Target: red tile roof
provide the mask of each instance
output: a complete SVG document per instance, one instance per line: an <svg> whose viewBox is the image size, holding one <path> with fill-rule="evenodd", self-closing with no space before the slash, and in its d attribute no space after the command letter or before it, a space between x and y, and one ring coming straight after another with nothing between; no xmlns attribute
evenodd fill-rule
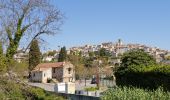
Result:
<svg viewBox="0 0 170 100"><path fill-rule="evenodd" d="M40 71L45 70L49 68L63 67L64 63L65 62L57 62L55 63L43 63L39 64L35 67L33 71Z"/></svg>

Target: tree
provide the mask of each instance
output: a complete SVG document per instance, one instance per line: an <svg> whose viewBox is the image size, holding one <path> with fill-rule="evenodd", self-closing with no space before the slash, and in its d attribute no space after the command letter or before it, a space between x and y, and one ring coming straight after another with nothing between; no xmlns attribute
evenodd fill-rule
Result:
<svg viewBox="0 0 170 100"><path fill-rule="evenodd" d="M111 56L110 52L105 49L106 48L101 48L99 51L99 56L102 57L111 57Z"/></svg>
<svg viewBox="0 0 170 100"><path fill-rule="evenodd" d="M44 34L48 35L52 35L58 32L59 29L61 24L62 24L62 20L61 20L63 17L60 11L52 5L51 5L49 0L0 0L0 13L1 11L0 20L0 35L1 35L0 39L8 39L6 40L5 40L7 45L5 51L6 49L6 54L7 58L11 59L16 52L18 47L21 42L21 41L25 41L26 50L28 49L33 40L39 37Z"/></svg>
<svg viewBox="0 0 170 100"><path fill-rule="evenodd" d="M147 53L143 51L145 50L139 49L134 49L130 51L129 51L124 54L123 55L121 59L121 63L122 61L121 66L122 67L128 67L132 65L142 65L146 66L154 64L156 64L156 62L155 58L152 57L154 56L152 56Z"/></svg>
<svg viewBox="0 0 170 100"><path fill-rule="evenodd" d="M89 53L89 57L93 57L92 58L95 56L94 52L87 52Z"/></svg>
<svg viewBox="0 0 170 100"><path fill-rule="evenodd" d="M0 72L4 72L6 69L5 57L4 57L2 44L0 41Z"/></svg>
<svg viewBox="0 0 170 100"><path fill-rule="evenodd" d="M127 71L134 70L138 71L142 69L143 69L143 68L151 65L155 65L156 64L156 60L152 57L154 56L152 56L147 53L143 51L145 50L139 49L134 49L129 51L125 53L124 53L121 59L121 63L119 69L118 67L116 73L119 77L119 74L129 72Z"/></svg>
<svg viewBox="0 0 170 100"><path fill-rule="evenodd" d="M87 57L89 58L84 57L84 66L88 68L91 67L92 67L94 59L91 57Z"/></svg>
<svg viewBox="0 0 170 100"><path fill-rule="evenodd" d="M38 45L38 41L37 40L33 40L30 47L29 56L29 71L34 70L32 69L40 63L41 56L41 53Z"/></svg>
<svg viewBox="0 0 170 100"><path fill-rule="evenodd" d="M101 48L99 51L99 56L103 57L106 56L106 49L105 48Z"/></svg>
<svg viewBox="0 0 170 100"><path fill-rule="evenodd" d="M3 49L1 41L0 43L0 56L4 55L3 54Z"/></svg>
<svg viewBox="0 0 170 100"><path fill-rule="evenodd" d="M82 57L78 55L69 54L68 56L67 54L67 60L71 62L75 67L75 73L76 79L82 78L82 77L84 74L83 70L84 72L84 67L82 59Z"/></svg>
<svg viewBox="0 0 170 100"><path fill-rule="evenodd" d="M49 52L48 51L48 56L54 56L56 53L56 51L54 50Z"/></svg>
<svg viewBox="0 0 170 100"><path fill-rule="evenodd" d="M58 62L62 62L66 60L67 56L67 54L66 47L62 47L59 54Z"/></svg>
<svg viewBox="0 0 170 100"><path fill-rule="evenodd" d="M159 72L155 72L156 69L160 69L162 67L160 67L156 64L156 60L150 55L143 50L137 49L133 49L135 50L131 50L123 54L122 58L121 59L121 63L120 67L118 67L115 73L116 79L116 84L119 85L131 86L147 88L151 88L153 89L162 84L162 83L157 81L162 80L169 79L165 74L165 77L161 77L164 79L159 79L158 75L159 77L162 73L162 76L164 76L161 71L161 74L159 70ZM162 72L165 73L165 71ZM163 82L165 82L164 80Z"/></svg>

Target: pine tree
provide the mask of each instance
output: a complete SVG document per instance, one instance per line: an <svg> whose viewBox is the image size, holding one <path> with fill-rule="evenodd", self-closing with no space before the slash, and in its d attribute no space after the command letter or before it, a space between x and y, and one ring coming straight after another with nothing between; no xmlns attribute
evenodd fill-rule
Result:
<svg viewBox="0 0 170 100"><path fill-rule="evenodd" d="M33 42L31 44L29 54L29 69L30 71L34 69L33 68L39 64L40 62L41 57L41 53L38 45L38 40L33 40Z"/></svg>
<svg viewBox="0 0 170 100"><path fill-rule="evenodd" d="M58 62L62 62L65 61L67 56L66 47L62 47L59 54Z"/></svg>

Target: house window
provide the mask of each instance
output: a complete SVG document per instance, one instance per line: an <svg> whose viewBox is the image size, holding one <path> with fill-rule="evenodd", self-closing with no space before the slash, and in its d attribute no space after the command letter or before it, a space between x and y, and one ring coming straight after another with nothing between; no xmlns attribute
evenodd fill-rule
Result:
<svg viewBox="0 0 170 100"><path fill-rule="evenodd" d="M34 72L33 77L35 77L35 73Z"/></svg>
<svg viewBox="0 0 170 100"><path fill-rule="evenodd" d="M68 74L71 74L71 68L68 68Z"/></svg>
<svg viewBox="0 0 170 100"><path fill-rule="evenodd" d="M45 74L44 72L44 76L45 78Z"/></svg>

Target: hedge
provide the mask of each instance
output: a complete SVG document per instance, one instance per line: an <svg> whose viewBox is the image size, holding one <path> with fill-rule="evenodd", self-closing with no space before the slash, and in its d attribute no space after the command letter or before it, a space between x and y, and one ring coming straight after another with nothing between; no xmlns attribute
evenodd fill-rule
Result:
<svg viewBox="0 0 170 100"><path fill-rule="evenodd" d="M157 89L158 87L162 86L164 90L166 90L170 91L170 65L155 65L147 66L133 65L125 68L121 67L119 68L115 74L116 78L116 84L119 86L133 86L141 88L153 89Z"/></svg>

